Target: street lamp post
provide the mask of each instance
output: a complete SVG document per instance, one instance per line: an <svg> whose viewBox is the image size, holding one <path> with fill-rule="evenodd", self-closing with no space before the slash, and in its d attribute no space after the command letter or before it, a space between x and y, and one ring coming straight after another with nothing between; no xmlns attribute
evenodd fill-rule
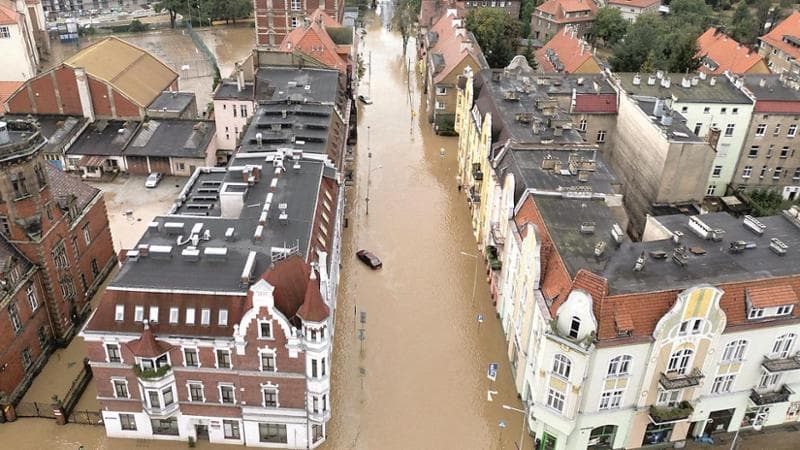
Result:
<svg viewBox="0 0 800 450"><path fill-rule="evenodd" d="M516 408L508 405L502 404L503 409L519 412L523 415L523 418L519 443L519 450L522 450L523 446L523 442L526 426L527 412L523 409Z"/></svg>
<svg viewBox="0 0 800 450"><path fill-rule="evenodd" d="M472 301L474 304L476 292L477 272L478 264L478 259L477 255L472 254L461 251L460 253L461 255L470 257L475 259L474 274L473 278Z"/></svg>

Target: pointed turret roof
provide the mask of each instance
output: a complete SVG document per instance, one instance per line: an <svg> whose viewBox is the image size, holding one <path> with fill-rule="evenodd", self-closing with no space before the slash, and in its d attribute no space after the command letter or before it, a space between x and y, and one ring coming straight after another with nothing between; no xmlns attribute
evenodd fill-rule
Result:
<svg viewBox="0 0 800 450"><path fill-rule="evenodd" d="M144 329L140 338L129 342L126 344L129 350L136 356L148 358L154 358L168 352L173 346L166 342L155 339L152 330L146 320L144 323Z"/></svg>

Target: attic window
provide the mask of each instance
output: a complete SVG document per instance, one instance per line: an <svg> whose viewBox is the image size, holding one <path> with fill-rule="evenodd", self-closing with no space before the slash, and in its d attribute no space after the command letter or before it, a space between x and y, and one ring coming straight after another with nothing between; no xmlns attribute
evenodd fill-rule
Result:
<svg viewBox="0 0 800 450"><path fill-rule="evenodd" d="M573 315L570 327L569 334L570 338L576 339L578 337L580 329L580 324L581 322L579 317Z"/></svg>
<svg viewBox="0 0 800 450"><path fill-rule="evenodd" d="M116 305L115 308L115 321L123 321L124 319L124 309L125 309L124 305Z"/></svg>
<svg viewBox="0 0 800 450"><path fill-rule="evenodd" d="M774 286L755 288L750 288L746 290L747 311L748 319L752 320L770 317L779 317L791 315L795 306L798 301L798 297L791 285L779 285Z"/></svg>

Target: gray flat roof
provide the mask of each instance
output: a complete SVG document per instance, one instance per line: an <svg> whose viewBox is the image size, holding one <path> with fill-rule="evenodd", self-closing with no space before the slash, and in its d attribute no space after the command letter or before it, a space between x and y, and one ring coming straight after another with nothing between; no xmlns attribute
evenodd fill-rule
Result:
<svg viewBox="0 0 800 450"><path fill-rule="evenodd" d="M790 86L790 84L784 80L783 76L775 74L764 74L760 75L744 75L744 86L759 100L794 101L800 101L800 91Z"/></svg>
<svg viewBox="0 0 800 450"><path fill-rule="evenodd" d="M695 103L726 103L753 104L752 100L724 76L708 76L704 81L698 75L674 74L664 74L664 77L671 80L670 87L666 88L661 85L661 80L657 78L654 85L648 85L648 78L656 74L640 74L640 85L633 85L634 73L614 73L619 79L624 90L632 95L637 95L664 98L674 97L678 102ZM691 79L696 78L697 84L686 88L681 86L683 77ZM711 85L711 78L715 79L715 85Z"/></svg>
<svg viewBox="0 0 800 450"><path fill-rule="evenodd" d="M551 95L571 95L574 91L578 94L615 94L616 91L604 74L546 74L537 76L542 90Z"/></svg>
<svg viewBox="0 0 800 450"><path fill-rule="evenodd" d="M131 122L99 120L88 126L75 142L70 147L66 154L73 155L88 155L121 156L128 142L139 126L139 122Z"/></svg>
<svg viewBox="0 0 800 450"><path fill-rule="evenodd" d="M333 106L314 103L302 103L272 102L259 104L250 124L241 140L240 152L254 152L275 151L279 149L294 149L309 153L322 154L326 152L326 144L334 110ZM258 133L261 133L261 145L258 144Z"/></svg>
<svg viewBox="0 0 800 450"><path fill-rule="evenodd" d="M686 125L686 120L679 112L672 111L673 120L670 125L663 125L659 119L655 117L654 112L656 101L651 98L637 98L634 99L642 111L650 117L652 123L663 131L670 141L685 142L703 142L703 139L694 134L693 130L689 129Z"/></svg>
<svg viewBox="0 0 800 450"><path fill-rule="evenodd" d="M159 111L182 112L187 109L195 98L195 94L192 92L164 91L148 106L147 111Z"/></svg>
<svg viewBox="0 0 800 450"><path fill-rule="evenodd" d="M228 99L253 100L254 90L254 85L252 82L244 84L242 91L239 91L237 83L225 80L221 82L214 93L213 97L215 100Z"/></svg>
<svg viewBox="0 0 800 450"><path fill-rule="evenodd" d="M124 155L137 156L155 156L189 158L205 158L208 146L214 136L215 126L214 121L171 119L151 119L141 125L137 133L124 151Z"/></svg>
<svg viewBox="0 0 800 450"><path fill-rule="evenodd" d="M766 227L766 232L761 237L745 227L742 220L723 212L696 216L713 229L720 229L726 231L721 241L706 240L689 229L690 216L682 215L661 216L655 219L668 230L684 233L681 245L686 245L687 260L685 268L672 261L672 253L676 246L671 239L642 242L632 242L626 238L618 248L610 234L614 220L608 207L601 201L557 198L538 196L534 198L562 259L573 277L582 267L608 279L610 295L680 289L701 283L716 284L791 275L800 273L800 227L781 215L758 218ZM790 247L784 256L779 256L769 249L771 238L778 238ZM747 249L740 253L730 253L729 248L732 241L742 241L754 244L755 248ZM595 234L580 233L580 222L595 222ZM639 273L633 270L636 260L645 252L645 267ZM607 242L605 252L600 258L594 255L595 246L601 241ZM666 252L666 259L655 259L650 252ZM697 255L688 249L703 253Z"/></svg>
<svg viewBox="0 0 800 450"><path fill-rule="evenodd" d="M256 74L256 98L259 102L264 101L283 101L290 100L298 102L319 102L332 104L337 100L339 77L339 72L335 70L311 68L295 68L271 67L269 68L260 68Z"/></svg>
<svg viewBox="0 0 800 450"><path fill-rule="evenodd" d="M618 194L618 181L616 177L606 164L599 152L589 149L527 149L515 146L504 153L494 169L500 178L507 173L513 173L515 178L515 205L527 188L541 191L558 192L576 187L589 188L593 193ZM572 173L568 170L570 158L575 160L594 161L587 172L588 176L586 181L580 181L577 175ZM547 170L543 169L543 164L548 160L561 162L561 171Z"/></svg>
<svg viewBox="0 0 800 450"><path fill-rule="evenodd" d="M301 170L292 168L293 161L287 160L287 170L278 176L269 157L263 155L237 155L227 169L201 169L184 190L184 198L177 204L173 214L157 217L153 222L159 225L149 228L136 245L150 245L150 255L124 263L111 287L150 289L166 288L180 290L230 292L246 292L247 286L239 283L250 251L257 252L252 273L259 275L270 266L272 249L295 247L305 259L308 252L317 200L323 173L323 162L301 159ZM222 191L228 187L245 193L239 217L221 218L219 193L212 192L214 187ZM202 224L201 236L207 229L210 233L210 240L201 240L198 246L200 253L196 258L182 254L190 244L177 245L178 235L188 237L196 224ZM249 187L244 183L241 170L245 165L262 167L259 180ZM271 205L267 214L260 241L254 238L266 200L270 194ZM172 246L170 255L154 253L153 246ZM287 221L279 220L280 204L286 204ZM206 209L190 208L190 204L207 203L213 205ZM227 240L226 231L230 228L235 229L235 237ZM210 253L226 252L224 256Z"/></svg>

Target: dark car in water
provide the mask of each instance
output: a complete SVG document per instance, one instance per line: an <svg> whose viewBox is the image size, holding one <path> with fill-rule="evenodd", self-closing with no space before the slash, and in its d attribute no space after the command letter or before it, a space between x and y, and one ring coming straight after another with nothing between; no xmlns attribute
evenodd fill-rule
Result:
<svg viewBox="0 0 800 450"><path fill-rule="evenodd" d="M364 263L373 269L378 269L382 267L382 261L376 256L372 253L366 250L361 249L356 253L357 257Z"/></svg>

